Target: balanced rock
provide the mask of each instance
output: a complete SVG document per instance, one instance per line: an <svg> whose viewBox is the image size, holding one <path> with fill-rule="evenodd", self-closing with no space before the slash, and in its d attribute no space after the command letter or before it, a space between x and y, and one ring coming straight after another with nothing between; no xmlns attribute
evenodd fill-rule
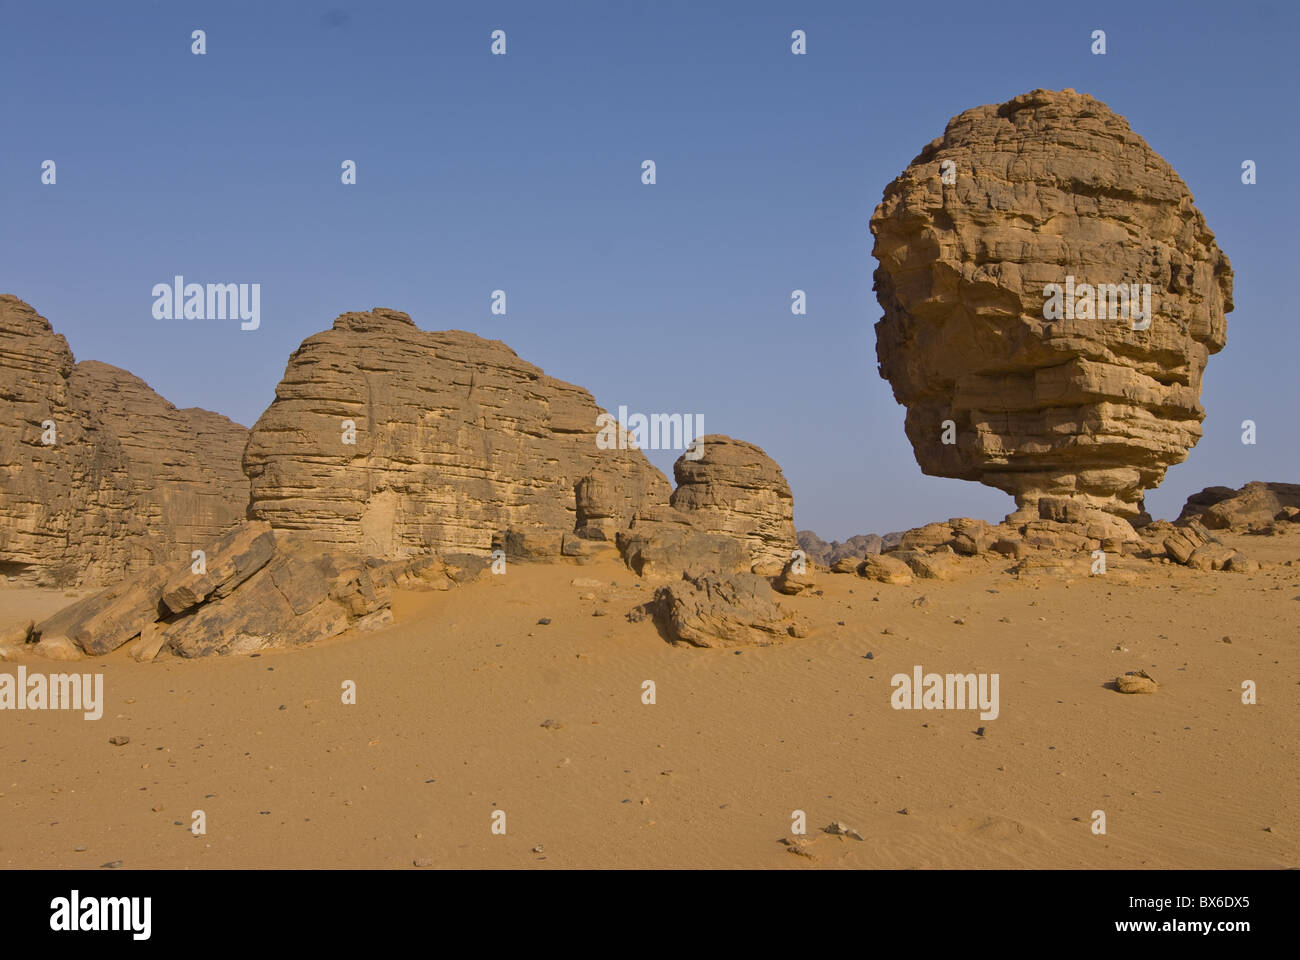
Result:
<svg viewBox="0 0 1300 960"><path fill-rule="evenodd" d="M182 560L244 516L248 489L239 464L248 431L224 417L198 408L177 409L128 372L97 362L76 363L66 341L30 306L12 295L0 295L0 364L6 385L0 393L0 572L28 582L110 584L156 564Z"/></svg>
<svg viewBox="0 0 1300 960"><path fill-rule="evenodd" d="M876 258L875 288L885 316L876 324L879 369L907 410L906 431L925 474L981 481L1014 495L1024 520L1038 518L1037 502L1044 497L1075 500L1086 510L1127 518L1143 517L1143 491L1159 484L1170 464L1180 463L1202 434L1201 377L1209 356L1223 348L1232 297L1232 269L1176 172L1104 104L1076 92L1036 90L999 104L962 112L888 187L871 220ZM1150 317L1135 317L1133 310L1150 284Z"/></svg>
<svg viewBox="0 0 1300 960"><path fill-rule="evenodd" d="M243 460L251 485L250 514L277 529L299 531L315 543L390 559L433 552L486 553L508 529L516 532L515 545L530 552L545 538L559 555L560 537L578 526L577 487L586 483L584 526L608 518L611 528L623 528L642 505L667 503L669 483L621 433L608 445L597 418L603 413L586 390L548 376L504 345L461 331L430 332L419 329L404 312L377 309L340 315L331 329L307 338L291 357L272 403L252 429Z"/></svg>

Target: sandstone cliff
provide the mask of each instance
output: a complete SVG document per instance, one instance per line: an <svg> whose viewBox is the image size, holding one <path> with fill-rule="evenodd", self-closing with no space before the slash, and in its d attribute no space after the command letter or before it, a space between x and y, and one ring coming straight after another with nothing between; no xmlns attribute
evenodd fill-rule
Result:
<svg viewBox="0 0 1300 960"><path fill-rule="evenodd" d="M98 362L76 363L66 341L31 306L10 295L0 295L0 361L4 386L0 388L0 573L29 583L112 583L156 563L184 560L245 515L247 487L238 465L247 430L217 414L198 409L178 410L132 374Z"/></svg>
<svg viewBox="0 0 1300 960"><path fill-rule="evenodd" d="M560 536L579 527L578 490L590 493L582 525L607 520L611 535L644 506L669 501L669 483L638 449L602 449L597 443L599 409L588 391L546 375L503 344L460 331L432 332L419 329L404 312L377 309L340 315L331 329L308 338L291 357L273 402L252 429L243 462L251 485L251 514L278 529L299 531L314 542L385 559L432 552L488 553L507 531L553 535L557 555Z"/></svg>

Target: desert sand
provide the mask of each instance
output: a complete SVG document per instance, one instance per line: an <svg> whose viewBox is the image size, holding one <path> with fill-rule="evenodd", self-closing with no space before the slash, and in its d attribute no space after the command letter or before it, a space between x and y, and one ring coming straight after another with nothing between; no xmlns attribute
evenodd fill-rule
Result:
<svg viewBox="0 0 1300 960"><path fill-rule="evenodd" d="M817 589L780 601L813 622L812 636L766 647L702 649L666 642L652 621L629 622L624 615L654 589L615 561L510 564L508 571L444 592L395 591L392 627L259 656L135 662L124 651L71 664L24 658L29 670L103 671L107 704L101 721L62 711L10 715L0 747L0 863L9 867L382 867L714 867L763 868L902 867L1297 867L1297 671L1293 645L1300 616L1300 534L1271 537L1223 536L1265 564L1260 573L1232 575L1117 557L1104 575L1015 577L996 554L977 558L958 581L886 585L818 570ZM889 677L919 664L927 670L997 672L1001 677L1000 716L982 722L974 711L893 710ZM37 618L70 601L60 590L0 590L0 627ZM1144 668L1161 683L1155 696L1125 696L1111 688L1117 674ZM786 845L793 810L806 811L809 841L796 856ZM1242 704L1240 680L1258 682L1258 704ZM862 841L821 831L836 820L860 833ZM206 813L207 835L190 834L194 810ZM1094 810L1105 810L1107 835L1090 830ZM356 682L356 705L341 703L344 680ZM506 834L491 833L494 810L506 811ZM656 703L641 702L645 679L656 682Z"/></svg>

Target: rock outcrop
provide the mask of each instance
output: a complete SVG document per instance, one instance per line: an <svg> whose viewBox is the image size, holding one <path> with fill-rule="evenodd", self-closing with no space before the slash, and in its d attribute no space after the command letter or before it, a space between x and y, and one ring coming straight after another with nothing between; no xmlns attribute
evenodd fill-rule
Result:
<svg viewBox="0 0 1300 960"><path fill-rule="evenodd" d="M548 537L559 552L560 537L580 526L594 531L625 527L639 508L668 502L668 481L636 449L604 449L597 443L599 410L588 391L548 376L502 344L459 331L431 332L419 329L404 312L377 309L340 315L331 329L308 338L292 355L273 402L252 429L243 460L251 485L251 515L279 530L296 530L317 544L387 558L438 552L486 553L510 531ZM577 508L578 489L585 491L583 516Z"/></svg>
<svg viewBox="0 0 1300 960"><path fill-rule="evenodd" d="M1178 518L1180 524L1196 517L1207 529L1265 533L1273 531L1275 523L1290 523L1300 520L1300 484L1270 483L1256 481L1247 484L1238 491L1228 487L1211 487L1189 497Z"/></svg>
<svg viewBox="0 0 1300 960"><path fill-rule="evenodd" d="M205 561L181 566L158 564L140 575L66 607L33 628L36 641L61 647L73 647L90 656L107 654L134 640L130 653L140 661L170 654L188 658L216 655L247 654L266 649L299 646L338 635L348 629L373 630L391 623L391 588L445 590L478 577L486 565L468 557L420 557L386 563L323 547L295 532L275 531L263 521L240 523L207 547Z"/></svg>
<svg viewBox="0 0 1300 960"><path fill-rule="evenodd" d="M925 474L981 481L1015 496L1021 518L1034 520L1042 497L1074 499L1088 512L1140 519L1143 491L1159 484L1170 464L1180 463L1202 434L1201 378L1209 356L1224 347L1233 273L1181 178L1117 115L1094 98L1073 92L1037 90L1004 103L974 108L955 117L886 190L871 220L876 258L875 288L885 316L876 324L879 369L907 410L906 431ZM1150 322L1122 309L1118 285L1150 285Z"/></svg>
<svg viewBox="0 0 1300 960"><path fill-rule="evenodd" d="M683 454L673 466L677 485L667 506L648 505L637 512L627 528L616 533L616 543L626 563L642 577L675 580L684 572L711 570L721 572L753 571L777 576L798 547L793 524L792 496L779 466L757 446L722 435L703 436L699 455Z"/></svg>
<svg viewBox="0 0 1300 960"><path fill-rule="evenodd" d="M29 305L10 295L0 295L0 473L0 573L27 582L54 584L106 584L134 575L156 563L181 561L244 516L248 487L239 466L247 430L220 415L195 408L179 410L126 371L98 362L76 363L65 339Z"/></svg>
<svg viewBox="0 0 1300 960"><path fill-rule="evenodd" d="M704 533L721 535L739 540L751 562L784 565L798 545L793 523L793 497L779 465L761 449L753 444L722 435L707 435L700 440L702 454L696 460L686 453L674 463L675 487L669 505L690 517L692 523Z"/></svg>
<svg viewBox="0 0 1300 960"><path fill-rule="evenodd" d="M769 645L792 636L807 636L808 629L805 621L781 609L767 580L755 574L741 572L730 574L709 573L685 574L681 580L657 588L654 598L632 613L633 620L650 614L669 640L701 647L727 647L739 645Z"/></svg>
<svg viewBox="0 0 1300 960"><path fill-rule="evenodd" d="M852 559L860 561L870 554L880 554L884 545L884 539L878 534L864 534L856 535L843 542L837 541L825 542L813 531L805 530L797 532L797 538L800 548L804 550L808 558L823 566L832 567L841 560Z"/></svg>

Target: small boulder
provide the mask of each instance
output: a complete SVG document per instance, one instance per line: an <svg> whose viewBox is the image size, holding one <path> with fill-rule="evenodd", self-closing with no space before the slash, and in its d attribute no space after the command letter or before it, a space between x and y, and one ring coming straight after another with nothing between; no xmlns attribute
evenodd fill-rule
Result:
<svg viewBox="0 0 1300 960"><path fill-rule="evenodd" d="M1120 692L1128 694L1152 694L1158 690L1158 683L1144 670L1137 670L1118 676L1115 681L1116 687Z"/></svg>
<svg viewBox="0 0 1300 960"><path fill-rule="evenodd" d="M892 554L879 554L866 557L859 571L860 575L870 580L887 584L906 585L912 582L912 573L908 564L898 559Z"/></svg>
<svg viewBox="0 0 1300 960"><path fill-rule="evenodd" d="M774 584L775 588L780 592L787 595L795 595L815 586L815 580L812 574L810 561L803 557L787 560Z"/></svg>

